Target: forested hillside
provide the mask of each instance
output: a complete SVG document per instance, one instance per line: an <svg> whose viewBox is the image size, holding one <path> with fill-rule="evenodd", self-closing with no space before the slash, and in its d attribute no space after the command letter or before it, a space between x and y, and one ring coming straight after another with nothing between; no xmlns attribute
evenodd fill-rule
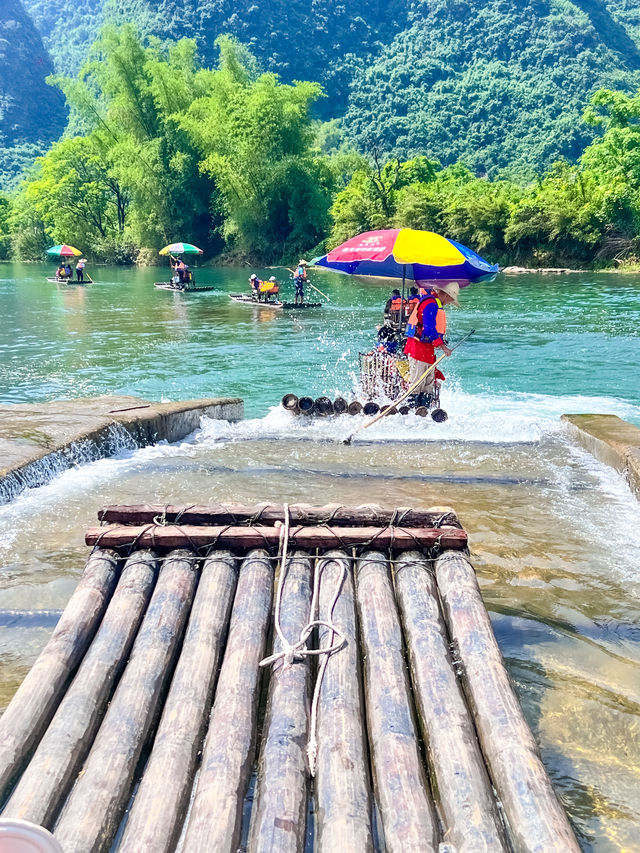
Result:
<svg viewBox="0 0 640 853"><path fill-rule="evenodd" d="M194 37L205 65L215 61L214 38L228 32L250 48L263 70L277 72L283 81L312 80L321 83L326 94L313 109L321 118L342 118L342 131L348 142L363 151L377 150L382 156L411 157L422 153L448 164L461 159L479 174L501 172L529 177L562 157L574 161L594 136L594 129L580 124L580 116L591 94L603 85L632 93L640 86L640 8L636 0L342 0L313 0L142 0L25 0L60 73L78 70L103 20L135 21L140 31L164 38Z"/></svg>
<svg viewBox="0 0 640 853"><path fill-rule="evenodd" d="M2 15L0 19L0 181L7 183L13 175L17 175L21 167L30 162L61 134L66 123L66 109L63 95L45 83L45 79L52 69L50 60L43 46L40 36L19 0L2 0Z"/></svg>
<svg viewBox="0 0 640 853"><path fill-rule="evenodd" d="M628 32L595 0L521 0L507 3L502 0L429 0L413 12L410 25L385 48L374 63L356 72L345 123L350 139L360 148L378 147L382 152L403 158L424 153L448 164L461 159L480 175L506 169L512 174L530 175L562 157L574 161L593 136L593 130L579 122L590 93L603 86L632 91L640 85L640 51Z"/></svg>

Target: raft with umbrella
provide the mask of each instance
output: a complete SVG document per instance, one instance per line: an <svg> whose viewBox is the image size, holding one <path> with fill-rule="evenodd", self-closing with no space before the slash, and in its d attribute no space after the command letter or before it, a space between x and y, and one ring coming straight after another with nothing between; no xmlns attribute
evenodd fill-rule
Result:
<svg viewBox="0 0 640 853"><path fill-rule="evenodd" d="M75 247L65 243L54 246L47 250L47 254L61 259L68 258L80 257L83 253ZM68 277L60 277L56 276L46 276L47 282L80 285L84 284L84 281L75 281L72 276ZM91 277L87 275L87 282L93 283Z"/></svg>
<svg viewBox="0 0 640 853"><path fill-rule="evenodd" d="M174 274L172 274L169 281L158 282L154 282L154 286L159 289L180 292L200 292L211 291L215 289L215 285L197 286L191 269L186 271L186 276L181 278L177 271L174 270ZM159 255L164 256L168 256L171 260L174 256L189 255L203 255L203 250L193 244L181 242L175 242L164 247L159 251Z"/></svg>
<svg viewBox="0 0 640 853"><path fill-rule="evenodd" d="M404 228L365 232L354 237L322 256L311 260L312 265L348 275L372 279L402 280L402 304L405 305L405 291L407 279L425 288L455 286L456 290L477 282L494 280L500 267L487 261L474 251L456 241L433 232ZM382 346L382 352L360 353L360 372L363 391L370 396L372 387L380 387L391 400L397 399L397 392L407 385L403 369L403 357L386 351ZM406 321L405 309L400 309L398 322L391 325L398 339L398 354L403 350L402 342ZM438 371L436 375L441 382L445 377Z"/></svg>

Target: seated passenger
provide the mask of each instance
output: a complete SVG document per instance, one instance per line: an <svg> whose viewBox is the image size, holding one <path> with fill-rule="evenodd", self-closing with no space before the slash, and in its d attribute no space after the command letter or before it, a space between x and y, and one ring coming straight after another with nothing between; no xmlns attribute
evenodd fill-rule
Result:
<svg viewBox="0 0 640 853"><path fill-rule="evenodd" d="M398 289L394 289L385 306L384 313L384 318L385 322L395 326L399 326L402 319L405 302L402 298L400 291Z"/></svg>
<svg viewBox="0 0 640 853"><path fill-rule="evenodd" d="M271 297L275 297L279 292L279 286L276 279L273 275L268 281L263 281L260 286L259 291L265 297L265 301L269 301Z"/></svg>

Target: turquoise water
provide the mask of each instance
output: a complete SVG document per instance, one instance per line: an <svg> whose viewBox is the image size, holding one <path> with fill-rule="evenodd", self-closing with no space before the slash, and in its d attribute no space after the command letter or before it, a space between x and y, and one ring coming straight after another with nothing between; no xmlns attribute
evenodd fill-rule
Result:
<svg viewBox="0 0 640 853"><path fill-rule="evenodd" d="M120 392L166 400L226 394L245 397L247 420L235 425L204 419L201 429L181 443L136 449L65 472L45 487L25 492L14 503L0 507L0 611L63 609L85 562L84 528L95 523L97 508L106 503L202 503L222 501L303 501L454 507L469 532L474 565L507 667L549 772L585 851L624 853L640 849L640 629L640 505L621 476L572 445L559 419L564 411L612 412L640 425L640 284L633 275L508 276L464 290L461 308L449 312L451 339L475 328L477 334L448 361L442 401L451 418L443 425L413 416L385 419L347 447L340 441L361 421L357 418L300 419L277 407L283 392L348 394L355 381L358 352L369 347L389 289L324 274L314 279L333 304L298 316L230 304L226 293L245 288L250 269L200 270L199 281L216 285L214 292L177 295L152 288L157 270L92 269L95 286L67 288L42 281L46 268L1 266L0 277L0 400L19 402ZM5 705L48 637L50 627L0 627L0 709Z"/></svg>
<svg viewBox="0 0 640 853"><path fill-rule="evenodd" d="M366 284L329 273L312 273L313 280L333 301L321 309L296 315L232 304L226 294L246 289L249 269L199 269L198 282L217 286L214 291L200 294L177 294L152 288L160 271L99 267L90 271L97 283L83 287L68 287L43 281L50 267L2 265L0 271L0 401L24 402L112 393L129 393L151 399L172 400L215 395L243 395L249 415L262 415L288 391L313 394L347 392L353 387L358 352L369 348L389 289L385 284ZM564 407L614 409L640 424L640 276L575 274L568 276L502 276L493 283L472 285L463 292L462 308L449 311L450 337L455 339L475 327L476 335L446 364L450 384L469 395L489 394L522 402L520 395L543 395L542 410L555 399ZM591 405L581 398L599 398Z"/></svg>

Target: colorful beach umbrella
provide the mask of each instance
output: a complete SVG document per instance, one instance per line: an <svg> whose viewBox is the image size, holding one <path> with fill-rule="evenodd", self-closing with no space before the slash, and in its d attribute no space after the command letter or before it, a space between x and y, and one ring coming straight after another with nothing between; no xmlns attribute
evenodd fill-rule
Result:
<svg viewBox="0 0 640 853"><path fill-rule="evenodd" d="M492 278L499 272L499 267L489 263L473 251L455 241L432 232L404 228L365 232L347 241L323 256L313 260L311 264L347 274L353 275L414 280L455 280L463 287L474 281Z"/></svg>
<svg viewBox="0 0 640 853"><path fill-rule="evenodd" d="M67 244L62 244L54 246L47 250L47 254L62 257L69 257L80 256L82 253L76 248Z"/></svg>
<svg viewBox="0 0 640 853"><path fill-rule="evenodd" d="M180 242L176 242L168 245L159 251L159 255L178 254L203 254L203 250L192 244Z"/></svg>

